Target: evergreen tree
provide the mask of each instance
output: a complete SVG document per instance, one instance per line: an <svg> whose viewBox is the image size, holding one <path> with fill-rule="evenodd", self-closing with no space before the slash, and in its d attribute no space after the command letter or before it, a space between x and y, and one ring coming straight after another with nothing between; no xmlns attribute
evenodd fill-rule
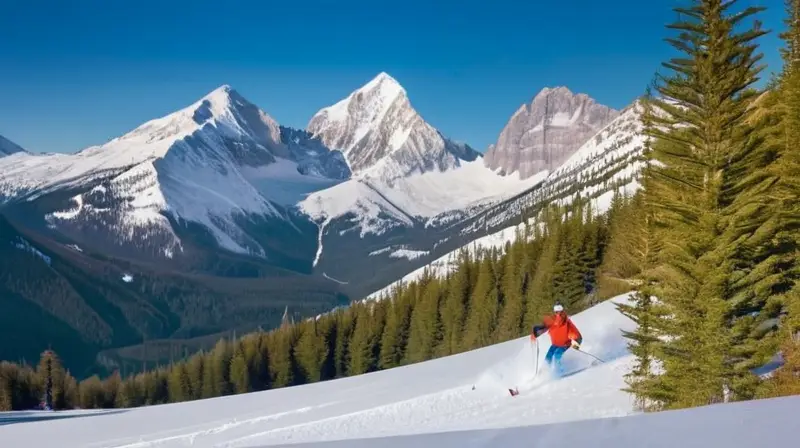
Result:
<svg viewBox="0 0 800 448"><path fill-rule="evenodd" d="M214 369L214 351L213 349L204 355L202 383L202 398L212 398L220 395L218 379L216 375L221 370L218 368Z"/></svg>
<svg viewBox="0 0 800 448"><path fill-rule="evenodd" d="M334 315L325 315L320 318L317 323L317 330L325 341L325 359L320 368L320 380L325 381L336 377L335 362L335 356L336 342L338 331L338 321Z"/></svg>
<svg viewBox="0 0 800 448"><path fill-rule="evenodd" d="M200 351L200 353L193 355L188 362L187 371L189 379L190 388L192 392L192 399L199 399L203 398L203 382L205 371L205 361L206 357L204 353Z"/></svg>
<svg viewBox="0 0 800 448"><path fill-rule="evenodd" d="M147 405L154 405L167 403L169 399L168 388L168 371L162 367L153 371L145 373L143 376L143 384L145 399Z"/></svg>
<svg viewBox="0 0 800 448"><path fill-rule="evenodd" d="M0 362L0 411L12 411L14 402L13 396L17 388L16 382L17 366L6 362Z"/></svg>
<svg viewBox="0 0 800 448"><path fill-rule="evenodd" d="M186 363L182 362L178 362L170 367L168 375L168 389L169 401L175 403L190 400L192 396L191 386Z"/></svg>
<svg viewBox="0 0 800 448"><path fill-rule="evenodd" d="M465 350L469 350L486 346L492 343L497 320L499 301L499 290L494 267L493 256L484 256L480 265L476 284L472 294L467 320L465 325L462 346Z"/></svg>
<svg viewBox="0 0 800 448"><path fill-rule="evenodd" d="M265 390L271 388L271 376L269 366L268 333L260 331L255 335L252 347L248 347L248 358L251 375L250 373L251 380L254 390Z"/></svg>
<svg viewBox="0 0 800 448"><path fill-rule="evenodd" d="M653 270L656 266L656 255L659 250L659 243L655 233L655 225L653 215L653 207L646 206L646 199L650 192L649 183L652 160L650 145L651 139L646 137L642 157L642 181L643 190L634 197L632 204L617 211L616 219L612 224L613 228L612 241L617 238L625 242L614 244L612 254L617 259L605 266L612 266L622 260L624 265L637 266L635 270L639 272L637 286L631 296L632 300L630 304L623 303L617 305L618 310L637 324L636 329L632 331L623 331L623 336L629 339L628 348L635 357L635 362L631 371L625 375L627 386L626 391L634 394L638 409L645 411L658 410L659 405L667 398L658 393L656 382L655 364L659 341L658 322L665 317L654 299L655 295ZM641 102L643 123L646 133L651 132L652 118L651 94L648 88L647 94ZM617 224L616 220L625 220L624 225Z"/></svg>
<svg viewBox="0 0 800 448"><path fill-rule="evenodd" d="M415 306L411 315L409 338L405 355L407 363L414 363L432 359L435 346L437 346L441 337L441 324L439 318L439 306L441 298L441 281L431 279L423 289L419 303Z"/></svg>
<svg viewBox="0 0 800 448"><path fill-rule="evenodd" d="M340 378L346 376L349 363L349 342L354 326L354 314L351 310L345 311L336 311L336 336L334 350L334 369L336 378Z"/></svg>
<svg viewBox="0 0 800 448"><path fill-rule="evenodd" d="M760 141L752 138L752 128L746 123L755 93L747 87L756 81L759 69L753 41L763 34L757 27L738 32L744 20L761 10L753 7L734 13L729 12L738 1L695 0L690 8L676 8L682 19L668 27L679 31L679 35L667 41L686 55L664 64L673 74L660 80L656 87L665 100L654 101L662 113L652 114L653 160L660 162L650 170L649 197L657 207L656 218L662 227L658 236L667 242L660 254L659 300L669 309L669 339L660 354L664 370L656 387L666 408L673 408L708 404L746 395L748 355L752 353L742 335L748 334L746 322L738 323L736 331L731 331L733 319L753 305L752 288L756 279L740 280L756 266L743 264L746 258L741 239L761 226L752 212L758 208L755 192L767 187L770 181L762 170L765 159Z"/></svg>
<svg viewBox="0 0 800 448"><path fill-rule="evenodd" d="M411 316L412 312L412 301L416 294L416 285L412 284L407 288L399 288L386 311L386 321L383 333L380 340L379 365L379 369L388 369L399 366L404 358L407 342Z"/></svg>
<svg viewBox="0 0 800 448"><path fill-rule="evenodd" d="M321 380L322 376L322 368L328 357L328 343L325 337L325 333L318 330L318 322L315 320L310 323L304 324L300 330L302 334L299 339L295 348L295 356L299 368L303 375L306 382L316 382Z"/></svg>
<svg viewBox="0 0 800 448"><path fill-rule="evenodd" d="M211 353L211 356L207 368L211 370L210 375L213 382L213 393L212 397L230 395L233 391L233 387L230 378L230 368L233 355L233 344L225 339L221 339L215 346Z"/></svg>
<svg viewBox="0 0 800 448"><path fill-rule="evenodd" d="M142 374L138 374L127 378L122 382L117 402L118 402L117 407L127 408L143 406L145 403L145 396L144 389L142 386Z"/></svg>
<svg viewBox="0 0 800 448"><path fill-rule="evenodd" d="M79 405L84 409L93 409L102 408L104 400L103 395L103 386L100 379L97 375L94 375L82 381L79 388Z"/></svg>
<svg viewBox="0 0 800 448"><path fill-rule="evenodd" d="M564 226L564 238L562 238L556 261L553 277L553 292L556 300L560 302L573 313L576 309L578 303L585 295L584 275L588 268L581 263L582 234L581 229L582 213L573 214Z"/></svg>
<svg viewBox="0 0 800 448"><path fill-rule="evenodd" d="M800 275L800 208L796 199L800 196L800 139L800 0L786 0L786 16L787 31L781 35L787 44L783 50L784 66L780 82L773 92L766 97L763 106L768 112L759 123L764 131L765 139L777 147L781 157L775 165L775 172L778 177L779 214L782 225L777 237L785 251L785 256L781 261L783 278L787 283L781 301L783 312L780 335L780 348L784 363L774 374L765 386L766 392L761 396L779 396L800 394L800 283L797 279Z"/></svg>
<svg viewBox="0 0 800 448"><path fill-rule="evenodd" d="M470 276L471 266L469 253L465 248L458 252L458 262L454 273L448 277L446 290L442 304L439 309L439 318L442 328L442 338L437 351L439 356L447 356L458 352L462 335L466 310L468 306L471 289Z"/></svg>
<svg viewBox="0 0 800 448"><path fill-rule="evenodd" d="M525 263L525 237L518 229L514 243L510 245L506 254L503 280L502 285L503 306L499 316L496 342L502 342L518 337L522 334L522 327L525 309L524 299L525 295L524 275Z"/></svg>
<svg viewBox="0 0 800 448"><path fill-rule="evenodd" d="M103 408L112 409L110 408L121 407L121 399L122 379L118 370L115 370L110 376L103 381ZM73 378L71 382L75 382Z"/></svg>
<svg viewBox="0 0 800 448"><path fill-rule="evenodd" d="M270 361L269 366L271 374L271 383L275 388L295 385L298 379L296 373L296 362L294 356L295 330L291 327L287 327L276 331L272 336L268 343Z"/></svg>
<svg viewBox="0 0 800 448"><path fill-rule="evenodd" d="M47 350L41 355L39 364L37 370L38 381L43 392L47 393L48 383L51 382L50 386L53 409L67 409L67 401L65 393L65 383L66 373L56 352L52 350Z"/></svg>
<svg viewBox="0 0 800 448"><path fill-rule="evenodd" d="M557 262L562 239L562 213L560 209L554 207L546 209L542 215L542 221L545 226L545 230L541 235L543 242L541 253L533 265L535 269L531 277L530 285L528 289L525 322L526 331L535 324L541 322L542 316L549 313L557 299L554 288L554 281L555 267Z"/></svg>
<svg viewBox="0 0 800 448"><path fill-rule="evenodd" d="M374 371L378 369L378 359L381 337L385 321L384 312L385 308L382 304L373 302L365 302L357 306L354 310L356 314L355 326L349 346L350 354L349 375L357 375Z"/></svg>
<svg viewBox="0 0 800 448"><path fill-rule="evenodd" d="M231 362L230 369L230 380L232 384L233 390L236 394L246 393L251 391L250 371L243 344L241 341L236 346Z"/></svg>

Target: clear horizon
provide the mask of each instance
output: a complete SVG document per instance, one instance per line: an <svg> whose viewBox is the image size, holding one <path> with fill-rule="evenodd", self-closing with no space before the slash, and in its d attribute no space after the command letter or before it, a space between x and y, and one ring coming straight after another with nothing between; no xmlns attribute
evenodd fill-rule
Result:
<svg viewBox="0 0 800 448"><path fill-rule="evenodd" d="M177 0L168 4L146 1L131 5L110 5L100 0L88 0L48 6L52 13L45 17L34 2L12 4L0 20L0 40L16 44L0 48L0 99L0 135L33 152L74 152L125 134L143 123L188 106L221 85L228 84L283 125L303 129L315 112L336 102L384 71L404 86L412 104L425 120L451 139L465 143L482 152L495 141L511 115L544 87L564 86L619 111L640 96L662 63L676 53L662 40L672 34L663 26L676 19L670 5L642 5L636 0L609 0L601 5L587 0L577 0L569 8L549 3L496 1L490 10L479 0L427 2L409 0L401 10L360 0L334 4L321 0L290 4L256 2L226 9L212 2ZM777 4L758 16L771 33L759 41L768 67L762 75L762 85L780 66L778 33L783 29L783 9ZM742 7L766 4L759 0L741 0Z"/></svg>

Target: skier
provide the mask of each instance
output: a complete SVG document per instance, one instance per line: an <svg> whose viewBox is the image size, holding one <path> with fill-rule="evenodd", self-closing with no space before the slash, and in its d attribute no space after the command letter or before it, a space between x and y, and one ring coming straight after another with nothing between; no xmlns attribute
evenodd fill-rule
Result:
<svg viewBox="0 0 800 448"><path fill-rule="evenodd" d="M545 360L550 367L554 359L559 373L562 373L561 358L565 351L571 347L579 351L582 340L582 336L578 329L565 312L563 306L559 303L555 303L553 310L555 315L544 317L542 325L534 325L530 338L533 341L544 332L548 331L551 339L551 345L546 355Z"/></svg>

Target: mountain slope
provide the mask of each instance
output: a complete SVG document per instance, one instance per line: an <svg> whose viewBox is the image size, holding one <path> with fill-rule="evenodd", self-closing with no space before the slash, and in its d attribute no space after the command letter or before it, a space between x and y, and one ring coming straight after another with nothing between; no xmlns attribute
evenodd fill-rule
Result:
<svg viewBox="0 0 800 448"><path fill-rule="evenodd" d="M673 412L638 414L624 388L624 377L634 362L620 331L630 331L636 325L619 313L614 304L627 302L627 296L621 296L571 317L584 336L583 349L606 362L597 364L586 354L570 349L562 359L570 376L555 379L543 369L536 375L536 360L542 365L550 340L546 334L540 338L537 359L527 336L461 354L377 372L318 383L198 401L147 407L78 418L0 426L0 438L28 446L46 446L49 441L40 434L59 434L59 446L130 446L259 447L309 444L339 446L408 446L408 441L421 446L498 446L498 434L512 446L549 445L552 439L583 442L577 446L674 446L677 439L691 446L719 446L715 441L759 442L793 441L792 419L799 403L797 397L757 402L726 404ZM740 425L744 414L759 419L751 425ZM521 393L515 397L509 396L508 389L517 387ZM522 434L519 438L508 437L505 433Z"/></svg>
<svg viewBox="0 0 800 448"><path fill-rule="evenodd" d="M303 315L322 312L344 303L344 298L328 282L288 272L279 275L253 260L216 260L219 265L237 266L241 274L251 273L246 277L236 278L178 272L125 259L114 258L79 245L57 240L40 233L21 229L0 214L0 337L5 343L0 345L0 359L36 359L44 346L51 346L62 355L74 374L79 377L97 368L95 356L100 350L137 344L144 340L173 337L192 337L236 328L253 330L260 325L270 328L278 325L286 304L291 302L293 310Z"/></svg>
<svg viewBox="0 0 800 448"><path fill-rule="evenodd" d="M490 147L485 156L486 165L494 170L500 169L505 174L517 173L523 180L542 171L551 171L558 167L592 136L616 118L619 112L599 104L585 94L574 94L565 87L558 87L554 89L546 88L536 95L530 104L525 104L517 110L501 133L496 144Z"/></svg>
<svg viewBox="0 0 800 448"><path fill-rule="evenodd" d="M18 153L22 153L27 152L23 148L17 145L4 137L0 134L0 157L2 157Z"/></svg>

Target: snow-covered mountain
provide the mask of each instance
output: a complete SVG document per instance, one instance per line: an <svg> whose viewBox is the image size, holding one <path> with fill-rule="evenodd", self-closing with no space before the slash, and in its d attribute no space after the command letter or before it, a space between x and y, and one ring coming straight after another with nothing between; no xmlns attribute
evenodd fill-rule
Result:
<svg viewBox="0 0 800 448"><path fill-rule="evenodd" d="M580 447L720 447L791 446L796 437L795 423L800 396L721 404L683 410L643 414L635 409L634 399L625 391L625 376L635 364L622 332L635 330L635 324L616 309L617 303L630 303L625 294L570 317L583 334L582 350L569 350L561 360L567 374L560 377L552 375L543 360L550 345L547 333L538 339L539 351L533 350L527 336L468 352L378 372L286 388L170 404L120 410L95 410L48 412L16 412L0 414L0 438L10 446L40 447L53 446L52 437L58 437L58 447L231 447L304 446L325 447L521 447L561 445ZM517 389L520 395L510 396L508 389ZM599 357L603 362L596 362L589 354Z"/></svg>
<svg viewBox="0 0 800 448"><path fill-rule="evenodd" d="M381 73L365 85L334 105L321 109L310 121L307 128L314 136L319 136L328 147L341 150L344 154L352 171L358 176L389 181L415 174L422 174L432 171L444 171L459 167L463 161L474 161L480 154L466 145L452 142L424 120L412 106L405 90L395 79L385 73Z"/></svg>
<svg viewBox="0 0 800 448"><path fill-rule="evenodd" d="M585 94L573 94L567 87L545 88L528 104L524 104L516 111L500 134L497 142L488 149L485 158L487 166L494 170L500 169L505 174L517 173L524 179L546 170L550 171L557 168L591 137L617 117L619 113L611 108L599 104Z"/></svg>
<svg viewBox="0 0 800 448"><path fill-rule="evenodd" d="M2 157L17 153L24 153L25 151L23 148L2 136L0 134L0 157Z"/></svg>
<svg viewBox="0 0 800 448"><path fill-rule="evenodd" d="M226 85L215 90L191 105L171 114L145 123L128 133L101 145L87 148L75 154L30 155L26 157L4 158L0 164L0 193L7 201L22 198L33 199L52 192L75 191L65 206L50 211L46 217L51 226L82 240L100 227L109 230L103 244L117 245L134 243L153 256L171 257L184 248L176 226L182 223L200 224L220 246L230 251L269 258L268 249L249 233L245 222L275 222L291 232L292 219L282 205L287 199L282 182L288 177L302 188L314 190L349 177L349 170L341 153L333 152L305 132L282 127L271 117ZM276 186L268 181L276 177Z"/></svg>

